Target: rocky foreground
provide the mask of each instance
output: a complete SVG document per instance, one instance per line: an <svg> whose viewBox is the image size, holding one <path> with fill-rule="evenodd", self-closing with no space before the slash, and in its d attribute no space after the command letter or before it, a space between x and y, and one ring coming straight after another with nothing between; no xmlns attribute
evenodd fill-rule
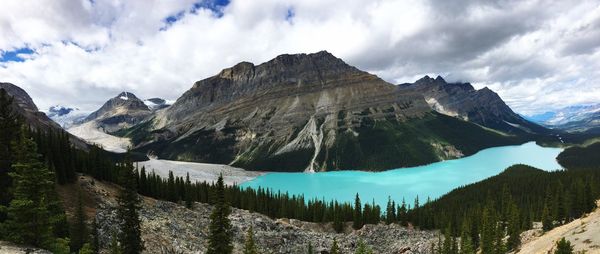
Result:
<svg viewBox="0 0 600 254"><path fill-rule="evenodd" d="M266 216L260 214L238 209L232 209L231 219L234 233L234 253L241 253L246 232L249 227L253 226L256 242L265 253L306 253L309 243L314 247L316 253L327 253L335 238L344 253L353 253L359 241L363 241L377 253L430 253L430 249L433 243L437 241L437 232L411 229L397 225L367 225L360 230L354 231L348 227L346 233L335 233L330 225L283 219L274 220ZM145 242L146 253L204 253L206 249L211 209L210 204L196 203L193 210L177 204L144 197L143 207L141 211L142 229L142 237ZM89 178L83 176L79 182L82 188L94 197L97 203L96 218L99 224L100 245L104 250L109 246L116 224L115 195L118 189L113 185L93 181Z"/></svg>

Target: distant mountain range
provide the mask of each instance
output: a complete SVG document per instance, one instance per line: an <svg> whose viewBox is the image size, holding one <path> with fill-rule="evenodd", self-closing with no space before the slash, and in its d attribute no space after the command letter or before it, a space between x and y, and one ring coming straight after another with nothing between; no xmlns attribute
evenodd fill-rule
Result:
<svg viewBox="0 0 600 254"><path fill-rule="evenodd" d="M65 129L67 129L76 124L80 124L89 114L91 112L86 112L82 111L77 108L73 108L59 105L55 105L50 107L46 113L47 116L58 124Z"/></svg>
<svg viewBox="0 0 600 254"><path fill-rule="evenodd" d="M591 129L600 128L600 103L596 104L584 105L579 105L567 107L554 111L547 112L526 117L530 120L550 128L563 130L571 132L580 132L587 131Z"/></svg>
<svg viewBox="0 0 600 254"><path fill-rule="evenodd" d="M170 107L152 112L132 93L123 93L111 99L100 109L89 116L85 121L94 121L108 133L130 138L136 151L155 155L161 158L190 161L229 164L249 169L283 171L317 171L350 169L379 170L424 164L468 155L488 147L519 143L549 131L516 115L495 93L488 89L475 90L469 83L447 83L440 77L434 79L426 77L412 84L393 85L375 76L349 65L326 51L310 54L282 55L260 65L244 62L223 70L217 75L197 82Z"/></svg>

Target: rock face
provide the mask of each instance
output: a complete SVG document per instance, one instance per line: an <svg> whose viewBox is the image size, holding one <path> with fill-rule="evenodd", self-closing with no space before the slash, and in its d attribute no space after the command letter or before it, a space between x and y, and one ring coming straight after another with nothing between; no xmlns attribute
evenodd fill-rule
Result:
<svg viewBox="0 0 600 254"><path fill-rule="evenodd" d="M395 224L389 225L365 225L362 229L355 231L351 229L351 223L346 224L346 233L335 233L331 225L284 219L275 220L260 214L233 208L230 217L233 234L234 253L242 253L245 235L249 227L252 225L256 244L263 253L306 253L309 242L314 248L316 253L327 253L335 238L344 253L355 253L358 241L363 241L377 253L430 253L431 245L437 241L437 231L428 231L412 229ZM205 253L207 248L208 230L212 206L202 203L194 203L194 209L188 209L181 205L169 202L156 200L144 197L140 213L142 237L145 243L145 253ZM92 183L92 179L86 178L79 182L85 191L92 192L97 204L96 219L99 225L99 240L102 253L108 253L107 249L111 241L111 237L117 230L116 202L115 198L116 192L114 187L105 188L110 184L98 182Z"/></svg>
<svg viewBox="0 0 600 254"><path fill-rule="evenodd" d="M373 75L346 64L340 59L325 51L312 54L282 55L260 65L244 62L223 70L217 75L197 82L170 107L157 113L150 119L132 128L129 132L138 151L156 154L160 158L226 164L230 164L248 169L287 171L315 171L347 169L380 170L398 167L418 165L469 154L486 147L519 142L459 119L433 112L420 91L392 85Z"/></svg>
<svg viewBox="0 0 600 254"><path fill-rule="evenodd" d="M145 103L130 92L123 92L107 101L102 107L85 118L83 122L95 121L98 127L107 132L113 132L125 128L130 127L138 123L143 119L151 114L151 110Z"/></svg>
<svg viewBox="0 0 600 254"><path fill-rule="evenodd" d="M52 120L44 113L39 111L36 105L26 91L17 86L10 83L4 83L0 82L0 89L4 89L8 95L14 97L13 105L13 109L21 115L22 115L26 124L42 131L51 130L58 131L62 130L61 126ZM80 139L70 134L70 141L79 148L87 149L87 144Z"/></svg>
<svg viewBox="0 0 600 254"><path fill-rule="evenodd" d="M486 127L509 133L517 134L536 133L546 133L549 131L543 127L528 121L512 111L496 93L486 87L476 91L470 83L448 83L440 76L434 79L426 76L413 83L409 83L401 84L400 87L417 92L423 95L425 99L431 108L440 113L461 118L465 120L479 124Z"/></svg>

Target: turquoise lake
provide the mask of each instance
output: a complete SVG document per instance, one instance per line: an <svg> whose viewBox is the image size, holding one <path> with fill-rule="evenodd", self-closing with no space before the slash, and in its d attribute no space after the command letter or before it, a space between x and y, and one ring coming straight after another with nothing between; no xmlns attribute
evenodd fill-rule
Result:
<svg viewBox="0 0 600 254"><path fill-rule="evenodd" d="M500 173L506 168L515 164L525 164L548 171L562 169L555 159L562 149L558 148L546 148L538 146L533 141L521 145L496 147L483 150L471 156L458 159L444 161L416 167L394 169L382 172L348 171L341 171L317 173L269 173L242 184L240 186L256 188L261 187L292 194L304 194L305 198L313 198L324 199L328 201L333 199L344 202L353 202L355 194L359 194L363 203L373 201L385 208L389 196L398 203L404 198L408 204L412 204L418 194L420 202L424 203L427 197L434 199L439 197L455 188L482 180Z"/></svg>

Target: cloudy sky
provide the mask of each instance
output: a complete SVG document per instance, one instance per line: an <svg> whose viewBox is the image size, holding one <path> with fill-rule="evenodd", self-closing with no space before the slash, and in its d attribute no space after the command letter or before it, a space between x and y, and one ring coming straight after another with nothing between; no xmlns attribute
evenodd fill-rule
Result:
<svg viewBox="0 0 600 254"><path fill-rule="evenodd" d="M412 82L424 75L440 75L450 81L469 81L479 88L487 86L497 92L517 113L532 114L570 105L600 102L600 1L576 0L572 1L504 0L491 1L401 0L338 0L206 0L3 0L0 12L0 81L11 82L27 90L41 109L57 104L79 107L83 110L94 110L109 98L124 90L133 92L142 98L157 97L175 99L196 81L213 75L222 69L241 61L261 63L283 53L307 53L327 50L350 64L371 72L392 83Z"/></svg>

